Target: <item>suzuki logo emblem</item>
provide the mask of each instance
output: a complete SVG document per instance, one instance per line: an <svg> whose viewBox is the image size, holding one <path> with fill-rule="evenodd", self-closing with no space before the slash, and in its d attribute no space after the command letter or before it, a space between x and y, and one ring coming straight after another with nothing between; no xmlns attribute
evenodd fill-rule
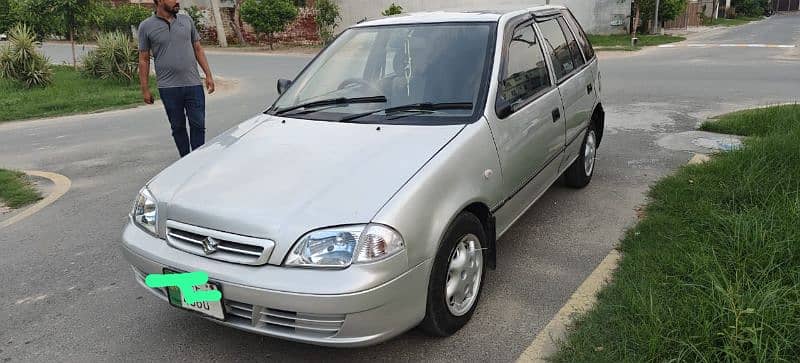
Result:
<svg viewBox="0 0 800 363"><path fill-rule="evenodd" d="M202 242L203 250L206 255L209 255L217 251L219 244L217 241L210 237L206 237Z"/></svg>

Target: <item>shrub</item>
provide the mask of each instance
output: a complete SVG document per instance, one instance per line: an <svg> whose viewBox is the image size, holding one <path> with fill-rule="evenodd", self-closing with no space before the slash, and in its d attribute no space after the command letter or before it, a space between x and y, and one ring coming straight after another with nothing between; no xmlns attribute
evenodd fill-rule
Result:
<svg viewBox="0 0 800 363"><path fill-rule="evenodd" d="M36 51L35 35L31 29L23 24L17 24L10 31L8 35L9 41L9 45L0 49L0 77L15 80L21 83L28 88L35 87L44 87L52 83L53 73L49 63L49 59L42 54Z"/></svg>
<svg viewBox="0 0 800 363"><path fill-rule="evenodd" d="M97 38L97 48L91 51L84 56L82 60L82 73L87 76L103 79L113 79L130 82L134 81L138 76L138 51L131 39L128 35L120 32L100 33Z"/></svg>
<svg viewBox="0 0 800 363"><path fill-rule="evenodd" d="M732 2L732 4L738 16L757 17L763 16L769 7L769 0L736 0Z"/></svg>
<svg viewBox="0 0 800 363"><path fill-rule="evenodd" d="M200 21L203 17L203 15L201 11L198 7L193 5L194 6L189 7L185 9L186 13L192 20L195 27L198 31L198 32L202 32L203 28L203 26Z"/></svg>
<svg viewBox="0 0 800 363"><path fill-rule="evenodd" d="M331 0L318 0L315 5L317 13L316 18L320 37L323 43L328 43L333 37L333 30L337 25L337 19L341 19L339 6Z"/></svg>
<svg viewBox="0 0 800 363"><path fill-rule="evenodd" d="M686 9L687 0L659 0L659 22L664 23L662 22L673 20ZM638 0L640 12L640 27L639 31L643 33L648 33L652 29L647 29L648 22L652 23L655 14L655 0Z"/></svg>
<svg viewBox="0 0 800 363"><path fill-rule="evenodd" d="M147 8L142 6L129 4L125 4L113 7L102 5L97 7L97 24L100 31L105 32L120 32L131 33L131 26L136 26L151 15L151 11Z"/></svg>
<svg viewBox="0 0 800 363"><path fill-rule="evenodd" d="M241 15L243 20L248 23L259 33L263 33L267 35L269 44L271 49L273 48L273 39L274 33L283 31L288 24L296 19L298 12L296 7L291 0L245 0L241 6Z"/></svg>
<svg viewBox="0 0 800 363"><path fill-rule="evenodd" d="M383 17L384 16L388 16L401 14L403 10L402 6L397 5L393 2L387 9L382 12Z"/></svg>

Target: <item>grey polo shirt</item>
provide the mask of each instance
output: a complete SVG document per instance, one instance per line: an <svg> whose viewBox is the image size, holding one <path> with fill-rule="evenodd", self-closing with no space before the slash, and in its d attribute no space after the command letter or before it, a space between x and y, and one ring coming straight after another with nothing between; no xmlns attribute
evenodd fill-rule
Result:
<svg viewBox="0 0 800 363"><path fill-rule="evenodd" d="M149 50L154 59L158 88L180 87L202 85L192 44L200 39L199 35L190 16L183 14L179 14L170 22L154 14L140 23L138 33L140 51Z"/></svg>

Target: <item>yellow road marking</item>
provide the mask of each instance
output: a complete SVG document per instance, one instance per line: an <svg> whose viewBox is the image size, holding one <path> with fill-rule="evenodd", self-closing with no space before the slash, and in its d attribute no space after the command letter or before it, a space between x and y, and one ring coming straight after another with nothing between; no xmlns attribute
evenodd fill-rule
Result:
<svg viewBox="0 0 800 363"><path fill-rule="evenodd" d="M517 362L545 362L548 357L556 352L558 348L557 343L566 337L567 327L575 313L585 313L593 307L596 301L596 295L606 284L611 277L619 262L621 255L617 250L612 250L573 294L567 302L537 336L522 354L518 358Z"/></svg>

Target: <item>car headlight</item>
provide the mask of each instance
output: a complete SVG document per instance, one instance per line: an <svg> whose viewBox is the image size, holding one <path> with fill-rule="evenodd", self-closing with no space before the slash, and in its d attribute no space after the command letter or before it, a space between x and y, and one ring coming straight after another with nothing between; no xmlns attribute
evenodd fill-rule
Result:
<svg viewBox="0 0 800 363"><path fill-rule="evenodd" d="M157 205L157 201L146 187L141 189L135 201L131 215L135 224L154 235L157 235L157 220L158 216Z"/></svg>
<svg viewBox="0 0 800 363"><path fill-rule="evenodd" d="M373 224L324 229L311 232L301 238L290 252L286 260L286 266L341 268L347 267L354 263L366 263L380 261L396 254L405 248L404 241L398 232L386 226Z"/></svg>

